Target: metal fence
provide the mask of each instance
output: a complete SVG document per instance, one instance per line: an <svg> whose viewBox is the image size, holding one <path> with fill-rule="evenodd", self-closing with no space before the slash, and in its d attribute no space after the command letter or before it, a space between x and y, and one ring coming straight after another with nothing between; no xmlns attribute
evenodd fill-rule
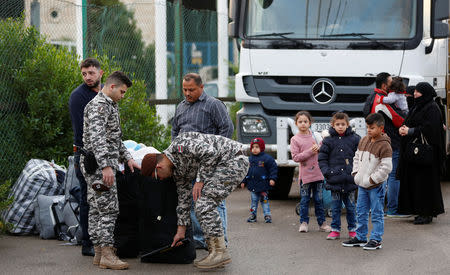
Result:
<svg viewBox="0 0 450 275"><path fill-rule="evenodd" d="M155 98L155 56L156 24L155 20L157 7L162 3L166 4L167 72L167 98L175 100L181 98L180 77L187 72L199 72L207 84L214 86L217 78L217 12L209 10L191 10L180 6L178 2L151 0L114 0L108 1L92 0L3 0L0 9L0 21L10 17L20 17L23 13L25 26L34 26L47 41L57 47L66 47L79 54L79 35L81 30L84 38L82 41L84 58L97 54L101 56L106 55L135 79L144 79L149 98ZM19 117L26 114L27 108L25 101L18 99L13 90L7 88L12 79L0 69L0 132L0 182L6 179L16 177L25 164L24 153L26 149L21 146L20 122ZM14 66L14 52L9 54L9 59L5 60L5 49L0 49L0 66ZM233 62L232 44L229 43L230 62ZM23 51L18 47L13 47L7 51ZM6 47L5 43L0 42L0 47ZM174 112L174 107L168 111Z"/></svg>

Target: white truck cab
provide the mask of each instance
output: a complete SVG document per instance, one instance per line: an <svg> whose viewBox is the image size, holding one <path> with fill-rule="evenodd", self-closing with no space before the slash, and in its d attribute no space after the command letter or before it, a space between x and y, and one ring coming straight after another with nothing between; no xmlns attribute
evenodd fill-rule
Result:
<svg viewBox="0 0 450 275"><path fill-rule="evenodd" d="M362 111L366 98L375 89L375 78L378 73L385 72L402 77L408 86L423 81L431 83L438 93L438 101L446 115L447 101L446 85L448 68L448 40L448 36L449 0L294 0L230 0L230 13L229 36L239 40L240 56L239 71L235 79L235 100L243 103L243 107L237 114L237 131L239 141L248 144L253 137L262 137L275 156L279 167L279 180L271 195L280 198L287 197L291 186L294 168L297 164L290 159L289 140L296 130L293 118L299 110L309 110L315 121L311 130L320 131L328 128L332 113L339 110L345 111L350 117L358 134L365 135L365 126Z"/></svg>

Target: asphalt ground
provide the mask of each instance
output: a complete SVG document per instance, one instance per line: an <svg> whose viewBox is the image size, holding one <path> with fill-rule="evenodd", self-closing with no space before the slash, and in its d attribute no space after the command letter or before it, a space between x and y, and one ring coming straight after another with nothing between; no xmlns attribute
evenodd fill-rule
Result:
<svg viewBox="0 0 450 275"><path fill-rule="evenodd" d="M224 268L208 271L206 273L230 274L450 274L450 217L449 213L450 197L450 183L446 182L442 185L446 213L433 220L433 223L426 225L413 225L413 218L403 219L385 218L385 232L382 250L366 251L361 248L349 248L341 246L341 242L347 239L345 216L342 216L343 237L339 240L326 240L327 233L319 232L317 223L313 215L310 220L310 231L306 233L298 233L299 221L294 209L299 199L298 186L294 185L288 200L270 202L273 218L273 224L265 224L260 216L257 223L251 224L246 222L249 213L250 195L247 190L235 190L227 200L229 223L228 231L230 242L229 246L233 262ZM68 246L63 242L55 240L42 240L37 236L1 236L0 241L0 274L124 274L196 274L205 273L196 269L192 264L178 265L140 263L139 259L126 259L130 264L130 270L123 271L102 270L92 265L92 257L81 256L81 246ZM205 250L197 250L199 258L207 254ZM331 218L326 218L329 224Z"/></svg>

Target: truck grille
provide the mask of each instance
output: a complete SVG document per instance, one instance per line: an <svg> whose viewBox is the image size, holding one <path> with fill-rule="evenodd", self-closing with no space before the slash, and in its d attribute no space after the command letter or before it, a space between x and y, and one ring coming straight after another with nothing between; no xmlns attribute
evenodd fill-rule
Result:
<svg viewBox="0 0 450 275"><path fill-rule="evenodd" d="M338 86L370 86L375 84L375 77L320 77L321 78L326 78L331 80ZM271 77L275 82L281 85L312 85L314 81L318 79L319 77L312 77L290 76L274 76L276 77ZM255 79L261 78L263 77L255 77Z"/></svg>

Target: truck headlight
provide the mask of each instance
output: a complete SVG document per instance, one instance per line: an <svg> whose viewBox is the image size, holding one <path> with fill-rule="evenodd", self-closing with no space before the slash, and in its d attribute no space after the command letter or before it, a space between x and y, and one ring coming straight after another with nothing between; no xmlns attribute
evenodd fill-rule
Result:
<svg viewBox="0 0 450 275"><path fill-rule="evenodd" d="M269 129L266 122L264 118L256 116L244 116L240 118L241 122L241 129L244 134L249 134L268 135L269 133Z"/></svg>

